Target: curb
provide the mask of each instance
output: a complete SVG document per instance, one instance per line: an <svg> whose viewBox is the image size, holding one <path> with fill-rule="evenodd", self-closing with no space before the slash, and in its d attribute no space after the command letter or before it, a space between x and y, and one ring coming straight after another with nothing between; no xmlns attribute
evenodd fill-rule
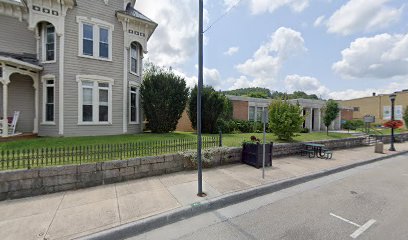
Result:
<svg viewBox="0 0 408 240"><path fill-rule="evenodd" d="M408 153L408 151L404 151L391 155L389 155L373 159L348 165L342 166L295 178L280 181L267 184L244 190L227 194L192 205L179 208L150 217L126 224L83 237L77 238L80 239L99 240L122 239L129 238L169 224L190 218L201 214L207 212L215 210L231 205L235 204L257 197L271 193L300 184L319 178L347 170L379 161L403 155Z"/></svg>

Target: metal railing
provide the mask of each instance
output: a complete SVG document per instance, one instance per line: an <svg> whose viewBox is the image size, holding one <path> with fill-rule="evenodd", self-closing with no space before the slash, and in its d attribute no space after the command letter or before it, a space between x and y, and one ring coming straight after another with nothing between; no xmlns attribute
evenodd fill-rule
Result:
<svg viewBox="0 0 408 240"><path fill-rule="evenodd" d="M34 149L0 150L0 170L19 169L27 169L50 166L63 165L79 165L85 163L97 162L113 160L124 160L138 157L149 156L155 156L179 152L197 148L197 139L175 139L171 140L155 141L112 144L99 144L83 146L49 147ZM221 139L217 136L203 137L202 146L204 148L218 147Z"/></svg>

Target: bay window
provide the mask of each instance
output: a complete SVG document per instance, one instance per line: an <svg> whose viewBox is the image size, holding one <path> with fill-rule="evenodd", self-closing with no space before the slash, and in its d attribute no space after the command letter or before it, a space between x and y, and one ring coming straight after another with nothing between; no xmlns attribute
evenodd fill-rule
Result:
<svg viewBox="0 0 408 240"><path fill-rule="evenodd" d="M46 75L42 77L43 88L42 89L42 96L43 94L42 100L43 104L42 105L43 110L41 111L43 112L42 117L42 124L46 124L44 125L51 124L55 124L54 119L55 121L55 76L53 75Z"/></svg>
<svg viewBox="0 0 408 240"><path fill-rule="evenodd" d="M137 43L133 43L131 44L130 57L130 69L131 73L133 73L137 75L139 75L139 70L138 72L139 66L139 53L140 49L138 44Z"/></svg>

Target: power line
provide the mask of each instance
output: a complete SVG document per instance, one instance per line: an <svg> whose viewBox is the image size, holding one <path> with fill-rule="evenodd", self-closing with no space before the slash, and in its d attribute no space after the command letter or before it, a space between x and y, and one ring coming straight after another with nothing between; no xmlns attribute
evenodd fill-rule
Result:
<svg viewBox="0 0 408 240"><path fill-rule="evenodd" d="M232 10L239 5L242 0L238 0L237 2L228 9L227 10L227 11L220 16L207 27L203 32L204 33L211 29L211 28L226 16L232 11L230 10Z"/></svg>

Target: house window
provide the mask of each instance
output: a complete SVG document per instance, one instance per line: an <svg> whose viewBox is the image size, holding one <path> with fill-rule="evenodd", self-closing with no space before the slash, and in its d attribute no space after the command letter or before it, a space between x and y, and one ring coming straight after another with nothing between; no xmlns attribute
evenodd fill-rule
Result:
<svg viewBox="0 0 408 240"><path fill-rule="evenodd" d="M45 24L44 27L43 40L44 38L43 45L43 61L46 62L50 62L55 61L55 57L56 49L55 51L56 46L55 41L56 37L55 28L52 24Z"/></svg>
<svg viewBox="0 0 408 240"><path fill-rule="evenodd" d="M98 95L99 99L99 122L108 122L109 108L109 84L107 83L98 83L98 87L99 93Z"/></svg>
<svg viewBox="0 0 408 240"><path fill-rule="evenodd" d="M4 77L3 76L3 69L0 65L0 78Z"/></svg>
<svg viewBox="0 0 408 240"><path fill-rule="evenodd" d="M99 43L99 57L104 58L109 58L109 30L105 28L100 28L99 31L100 35L99 33L100 38Z"/></svg>
<svg viewBox="0 0 408 240"><path fill-rule="evenodd" d="M358 112L360 111L360 108L358 107L353 107L353 111Z"/></svg>
<svg viewBox="0 0 408 240"><path fill-rule="evenodd" d="M55 111L55 77L51 75L43 76L43 124L54 124L55 116L54 117Z"/></svg>
<svg viewBox="0 0 408 240"><path fill-rule="evenodd" d="M81 75L77 77L79 93L79 102L78 106L79 110L78 123L81 124L112 124L112 91L113 79L109 79L105 77L100 76L88 75Z"/></svg>
<svg viewBox="0 0 408 240"><path fill-rule="evenodd" d="M82 101L82 121L85 122L93 122L93 82L89 81L86 81L82 82L82 97L83 95Z"/></svg>
<svg viewBox="0 0 408 240"><path fill-rule="evenodd" d="M87 24L83 24L83 55L93 56L93 25Z"/></svg>
<svg viewBox="0 0 408 240"><path fill-rule="evenodd" d="M255 108L254 106L250 106L249 109L249 119L248 117L249 121L255 121Z"/></svg>
<svg viewBox="0 0 408 240"><path fill-rule="evenodd" d="M79 24L79 56L101 60L112 61L112 35L114 28L112 24L98 19L92 18L82 17L78 16L77 21Z"/></svg>
<svg viewBox="0 0 408 240"><path fill-rule="evenodd" d="M139 108L138 110L139 102L139 92L137 88L138 87L130 87L130 105L129 103L130 109L129 108L130 116L130 122L133 123L139 123Z"/></svg>
<svg viewBox="0 0 408 240"><path fill-rule="evenodd" d="M130 63L131 67L130 65L131 72L137 75L139 74L138 69L139 69L138 66L139 48L139 45L135 43L132 43L131 46Z"/></svg>

